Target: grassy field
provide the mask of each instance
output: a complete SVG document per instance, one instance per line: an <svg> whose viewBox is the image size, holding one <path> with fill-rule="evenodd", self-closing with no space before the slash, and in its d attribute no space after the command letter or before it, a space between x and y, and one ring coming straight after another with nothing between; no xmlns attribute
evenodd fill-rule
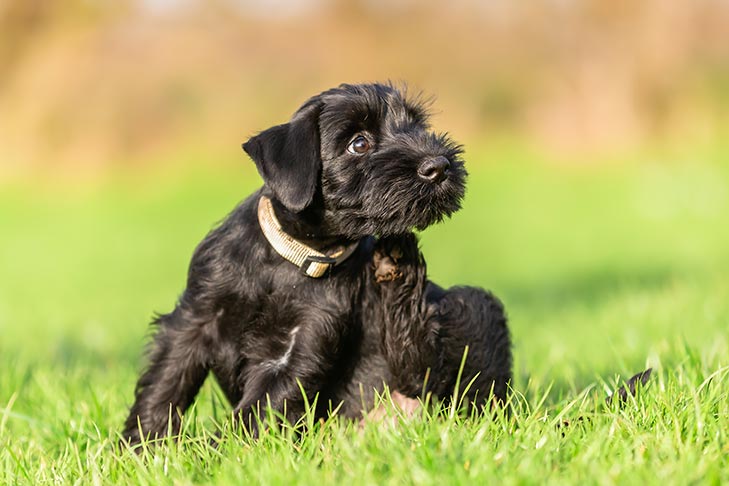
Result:
<svg viewBox="0 0 729 486"><path fill-rule="evenodd" d="M196 169L166 167L88 184L66 184L62 180L12 184L0 187L0 484L186 484L191 483L240 484L481 484L729 483L729 162L712 153L689 157L636 154L623 163L578 168L546 165L528 154L504 148L471 156L469 191L463 210L445 223L420 235L432 278L443 284L467 283L487 287L503 298L511 319L516 361L512 417L463 417L448 410L405 421L397 429L370 423L364 430L339 420L314 425L298 439L287 429L268 432L256 443L229 431L218 451L206 446L208 436L224 418L228 406L210 379L189 416L185 440L169 441L142 457L113 450L130 402L152 311L169 311L182 287L190 252L207 230L260 182L246 162L210 169L200 160ZM648 388L621 410L604 406L604 398L623 379L651 365L656 372Z"/></svg>

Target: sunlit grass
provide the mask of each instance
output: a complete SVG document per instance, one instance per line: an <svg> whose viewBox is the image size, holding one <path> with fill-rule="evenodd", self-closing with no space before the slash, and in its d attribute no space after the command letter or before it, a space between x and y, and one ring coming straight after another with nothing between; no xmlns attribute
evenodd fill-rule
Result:
<svg viewBox="0 0 729 486"><path fill-rule="evenodd" d="M487 287L503 298L511 319L516 365L511 417L467 416L431 410L394 428L332 420L295 433L288 427L267 432L255 443L238 431L226 429L219 449L207 445L219 422L223 424L229 407L211 381L186 419L184 439L166 441L140 456L114 450L131 397L151 313L169 310L182 287L191 250L211 226L260 183L250 168L211 168L131 176L76 189L20 183L4 188L0 195L0 483L251 483L447 484L452 483L652 483L727 482L729 466L729 299L729 168L726 164L661 162L576 168L547 166L530 160L503 160L495 153L478 156L493 163L473 164L465 208L447 222L420 235L432 279L444 284L468 283ZM626 377L650 365L657 370L646 390L621 409L604 405L604 398Z"/></svg>

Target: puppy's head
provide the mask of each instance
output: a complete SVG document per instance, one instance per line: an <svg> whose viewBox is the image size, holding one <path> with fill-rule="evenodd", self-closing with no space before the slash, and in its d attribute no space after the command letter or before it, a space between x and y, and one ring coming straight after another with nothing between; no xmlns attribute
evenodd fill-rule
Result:
<svg viewBox="0 0 729 486"><path fill-rule="evenodd" d="M458 210L463 196L466 172L460 157L461 149L445 135L433 133L428 126L428 115L422 104L408 99L394 86L377 84L342 85L311 98L295 113L289 123L272 127L251 138L242 146L254 161L266 185L277 200L292 212L304 212L320 214L320 225L325 234L357 238L367 235L386 235L402 233L414 228L423 229Z"/></svg>

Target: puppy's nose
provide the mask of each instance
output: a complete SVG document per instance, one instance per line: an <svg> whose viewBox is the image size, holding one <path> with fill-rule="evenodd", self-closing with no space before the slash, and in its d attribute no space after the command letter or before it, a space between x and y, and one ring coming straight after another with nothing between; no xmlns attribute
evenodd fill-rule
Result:
<svg viewBox="0 0 729 486"><path fill-rule="evenodd" d="M429 158L423 161L418 168L417 172L420 177L433 183L439 183L447 179L450 166L450 162L445 156L439 156L435 157Z"/></svg>

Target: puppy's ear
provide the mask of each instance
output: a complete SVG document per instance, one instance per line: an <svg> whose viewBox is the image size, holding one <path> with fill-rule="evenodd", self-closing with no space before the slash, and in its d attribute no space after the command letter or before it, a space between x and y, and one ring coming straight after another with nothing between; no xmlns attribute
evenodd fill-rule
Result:
<svg viewBox="0 0 729 486"><path fill-rule="evenodd" d="M289 123L272 127L251 138L241 146L253 160L265 183L277 199L289 209L299 213L311 203L317 187L321 166L319 124L320 105L313 103L308 103L297 112Z"/></svg>

